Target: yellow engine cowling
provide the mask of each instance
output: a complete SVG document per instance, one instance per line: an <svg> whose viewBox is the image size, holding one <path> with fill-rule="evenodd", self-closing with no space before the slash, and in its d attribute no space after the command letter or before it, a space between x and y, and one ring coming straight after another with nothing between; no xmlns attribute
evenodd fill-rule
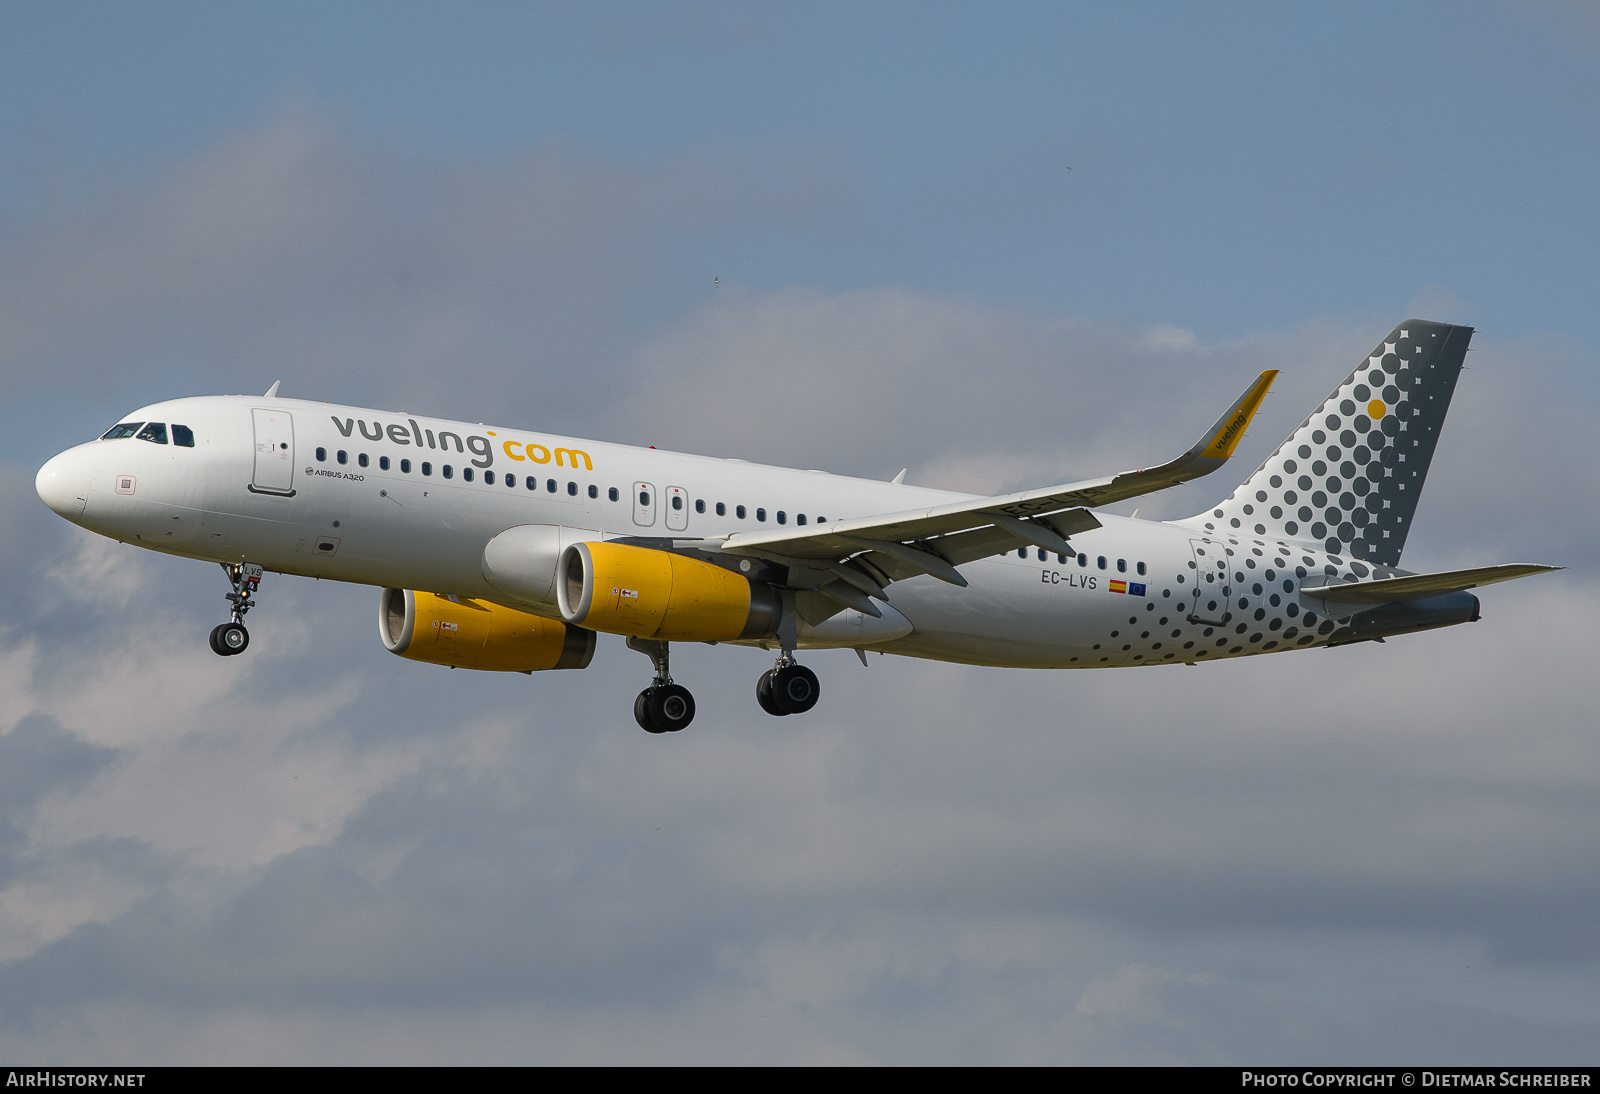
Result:
<svg viewBox="0 0 1600 1094"><path fill-rule="evenodd" d="M529 672L553 669L580 669L589 666L597 639L594 631L479 600L389 588L383 590L380 606L380 635L387 650L408 659L477 670Z"/></svg>
<svg viewBox="0 0 1600 1094"><path fill-rule="evenodd" d="M569 545L563 552L557 582L559 609L566 622L594 630L662 641L720 641L770 637L776 634L783 606L777 591L716 565L670 552L608 542L586 542Z"/></svg>

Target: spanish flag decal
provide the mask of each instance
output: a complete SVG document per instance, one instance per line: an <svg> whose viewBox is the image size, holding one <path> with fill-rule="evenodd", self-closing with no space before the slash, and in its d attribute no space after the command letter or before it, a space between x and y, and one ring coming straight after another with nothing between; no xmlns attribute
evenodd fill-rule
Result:
<svg viewBox="0 0 1600 1094"><path fill-rule="evenodd" d="M1109 584L1109 591L1113 593L1127 593L1127 582L1123 580L1111 580Z"/></svg>

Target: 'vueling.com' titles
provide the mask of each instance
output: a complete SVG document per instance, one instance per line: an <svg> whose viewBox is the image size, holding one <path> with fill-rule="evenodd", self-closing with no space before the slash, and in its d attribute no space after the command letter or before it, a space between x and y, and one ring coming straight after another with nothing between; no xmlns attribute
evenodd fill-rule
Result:
<svg viewBox="0 0 1600 1094"><path fill-rule="evenodd" d="M493 466L492 430L488 436L470 435L464 437L452 431L435 431L421 427L415 419L407 419L408 425L372 423L370 433L367 421L350 418L341 419L335 416L330 419L343 437L350 438L358 431L366 439L372 441L387 440L395 445L425 447L436 450L448 451L453 442L456 451L464 454L469 451L474 454L473 465L482 468ZM585 470L594 470L590 453L580 449L561 447L551 448L542 444L507 440L501 443L505 454L510 460L577 468L581 462Z"/></svg>

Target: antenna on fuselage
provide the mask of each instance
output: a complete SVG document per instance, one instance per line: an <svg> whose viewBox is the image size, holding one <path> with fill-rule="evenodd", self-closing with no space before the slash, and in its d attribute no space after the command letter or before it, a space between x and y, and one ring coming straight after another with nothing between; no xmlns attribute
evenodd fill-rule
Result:
<svg viewBox="0 0 1600 1094"><path fill-rule="evenodd" d="M265 393L264 397L271 398L276 396L282 380L276 380Z"/></svg>

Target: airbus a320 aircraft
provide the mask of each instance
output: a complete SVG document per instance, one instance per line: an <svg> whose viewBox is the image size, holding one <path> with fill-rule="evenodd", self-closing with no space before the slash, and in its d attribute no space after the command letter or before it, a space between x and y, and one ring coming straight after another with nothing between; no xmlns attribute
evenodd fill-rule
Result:
<svg viewBox="0 0 1600 1094"><path fill-rule="evenodd" d="M740 643L779 651L775 666L758 679L756 701L772 716L805 713L819 700L818 678L794 658L801 649L847 648L983 665L1046 668L1130 667L1185 663L1369 640L1479 619L1479 602L1467 589L1555 568L1515 564L1421 575L1399 569L1400 557L1473 329L1412 319L1395 328L1232 495L1190 519L1154 523L1092 510L1211 473L1230 457L1277 372L1265 371L1186 453L1158 467L989 498L882 482L287 398L228 396L178 399L141 408L101 437L58 454L37 473L37 493L58 514L97 533L153 550L221 563L231 583L231 617L210 634L218 655L242 654L250 641L244 624L265 571L379 585L379 636L392 653L457 668L524 672L587 667L600 632L619 635L653 662L654 680L634 702L635 720L653 734L684 729L696 713L692 695L669 675L670 642Z"/></svg>

